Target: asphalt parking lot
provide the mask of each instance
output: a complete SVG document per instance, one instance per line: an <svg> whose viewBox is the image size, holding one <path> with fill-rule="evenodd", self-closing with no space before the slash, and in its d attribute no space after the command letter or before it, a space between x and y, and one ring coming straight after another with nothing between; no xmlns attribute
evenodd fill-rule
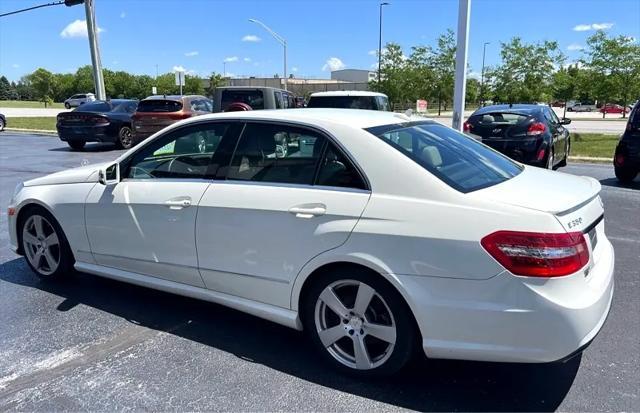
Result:
<svg viewBox="0 0 640 413"><path fill-rule="evenodd" d="M389 380L366 382L340 376L319 361L301 333L213 304L171 295L88 275L78 275L59 285L39 281L23 260L8 249L6 206L16 183L69 167L113 159L120 153L107 146L88 145L86 152L70 152L65 144L52 137L3 133L0 137L0 369L0 410L106 410L345 411L400 410L441 411L640 411L640 226L640 177L629 187L618 186L611 165L571 164L563 172L596 177L603 185L602 195L606 213L606 230L616 249L616 292L608 321L589 349L581 356L563 364L533 365L416 360L404 374Z"/></svg>

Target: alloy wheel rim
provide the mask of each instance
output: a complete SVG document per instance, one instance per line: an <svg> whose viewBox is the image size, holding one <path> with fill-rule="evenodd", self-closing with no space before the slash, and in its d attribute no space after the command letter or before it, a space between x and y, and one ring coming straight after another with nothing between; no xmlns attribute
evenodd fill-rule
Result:
<svg viewBox="0 0 640 413"><path fill-rule="evenodd" d="M131 146L132 138L132 133L130 129L126 127L125 127L120 130L120 141L123 147L127 148Z"/></svg>
<svg viewBox="0 0 640 413"><path fill-rule="evenodd" d="M397 330L395 320L390 308L381 295L376 292L374 288L363 282L355 280L340 280L329 285L322 291L316 303L315 310L315 326L321 342L332 357L345 366L360 370L369 370L378 367L386 362L392 354L396 341Z"/></svg>
<svg viewBox="0 0 640 413"><path fill-rule="evenodd" d="M51 275L59 268L61 251L59 238L54 228L47 219L40 215L33 215L28 218L23 227L22 239L25 254L31 265L42 275Z"/></svg>

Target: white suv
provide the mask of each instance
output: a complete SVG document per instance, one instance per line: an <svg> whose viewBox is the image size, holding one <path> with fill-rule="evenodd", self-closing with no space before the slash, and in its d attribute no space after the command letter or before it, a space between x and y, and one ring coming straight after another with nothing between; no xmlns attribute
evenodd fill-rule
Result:
<svg viewBox="0 0 640 413"><path fill-rule="evenodd" d="M364 91L334 91L330 92L319 92L311 94L307 107L310 108L331 108L354 109L363 109L383 111L389 111L390 109L387 95L381 93Z"/></svg>
<svg viewBox="0 0 640 413"><path fill-rule="evenodd" d="M87 93L85 94L76 94L64 101L65 108L69 109L72 107L77 107L85 103L94 101L97 99L93 93Z"/></svg>

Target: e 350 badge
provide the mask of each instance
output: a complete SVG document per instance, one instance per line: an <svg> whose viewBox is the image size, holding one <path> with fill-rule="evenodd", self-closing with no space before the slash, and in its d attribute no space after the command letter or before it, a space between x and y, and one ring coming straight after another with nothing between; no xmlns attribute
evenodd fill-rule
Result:
<svg viewBox="0 0 640 413"><path fill-rule="evenodd" d="M577 218L573 220L568 222L568 228L571 229L575 227L580 225L582 222L582 218Z"/></svg>

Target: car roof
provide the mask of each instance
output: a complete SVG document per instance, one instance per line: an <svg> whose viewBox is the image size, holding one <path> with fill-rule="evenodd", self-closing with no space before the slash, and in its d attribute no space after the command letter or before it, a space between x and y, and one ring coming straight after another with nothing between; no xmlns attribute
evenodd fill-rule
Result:
<svg viewBox="0 0 640 413"><path fill-rule="evenodd" d="M545 106L534 104L502 104L498 105L491 105L480 108L475 111L472 115L480 115L490 113L498 112L502 112L525 113L530 114L543 111L542 110Z"/></svg>
<svg viewBox="0 0 640 413"><path fill-rule="evenodd" d="M314 108L299 108L297 109L263 110L249 111L226 112L202 115L191 119L195 121L221 119L230 118L244 120L260 120L289 121L294 122L307 123L320 126L324 123L341 124L356 128L363 129L384 125L405 123L409 121L416 120L404 114L383 111L352 109ZM425 117L420 120L429 121Z"/></svg>
<svg viewBox="0 0 640 413"><path fill-rule="evenodd" d="M263 86L221 86L216 88L216 89L225 90L272 90L286 92L291 93L289 90L289 92L283 89L271 87Z"/></svg>
<svg viewBox="0 0 640 413"><path fill-rule="evenodd" d="M310 96L313 97L336 96L375 96L388 97L385 94L376 92L366 91L328 91L326 92L316 92L311 94Z"/></svg>

